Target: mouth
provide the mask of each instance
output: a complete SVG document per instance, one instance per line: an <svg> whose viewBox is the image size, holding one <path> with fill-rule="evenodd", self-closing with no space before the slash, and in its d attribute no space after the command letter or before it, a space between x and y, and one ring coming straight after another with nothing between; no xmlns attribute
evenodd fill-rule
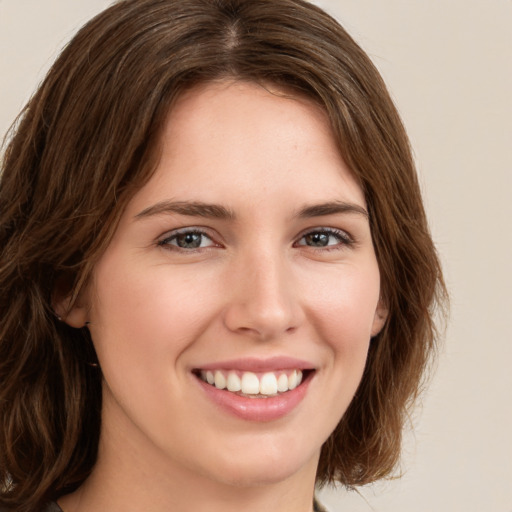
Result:
<svg viewBox="0 0 512 512"><path fill-rule="evenodd" d="M193 372L195 376L203 382L219 390L223 390L241 397L257 399L267 399L284 395L292 391L301 386L301 384L309 379L314 370L310 369L300 369L296 368L276 371L259 372L219 369L195 369Z"/></svg>
<svg viewBox="0 0 512 512"><path fill-rule="evenodd" d="M317 368L309 362L286 356L277 356L269 358L244 358L208 364L199 366L192 370L192 376L202 390L206 399L214 404L218 409L245 421L254 422L269 422L295 416L294 411L299 408L301 403L309 393L312 382L317 372Z"/></svg>

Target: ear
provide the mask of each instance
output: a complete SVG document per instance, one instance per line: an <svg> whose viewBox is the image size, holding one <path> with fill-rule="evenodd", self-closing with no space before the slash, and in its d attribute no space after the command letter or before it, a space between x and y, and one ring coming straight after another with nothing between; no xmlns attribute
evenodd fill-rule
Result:
<svg viewBox="0 0 512 512"><path fill-rule="evenodd" d="M384 300L380 298L376 309L373 321L371 332L371 336L372 338L378 335L381 331L385 324L388 317L389 310Z"/></svg>
<svg viewBox="0 0 512 512"><path fill-rule="evenodd" d="M60 320L75 328L81 328L87 324L88 316L88 307L82 302L81 297L74 298L71 293L59 293L59 289L58 285L54 294L52 302L53 304L53 310Z"/></svg>

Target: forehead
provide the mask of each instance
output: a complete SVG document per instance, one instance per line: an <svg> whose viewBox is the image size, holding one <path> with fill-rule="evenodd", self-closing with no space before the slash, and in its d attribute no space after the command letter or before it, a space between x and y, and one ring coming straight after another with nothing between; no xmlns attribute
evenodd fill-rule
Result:
<svg viewBox="0 0 512 512"><path fill-rule="evenodd" d="M326 113L313 101L273 86L233 81L200 84L182 94L171 109L160 137L160 160L154 176L137 196L144 202L172 199L174 195L186 196L187 200L219 202L218 194L222 192L222 200L234 203L246 201L253 203L259 199L300 196L308 192L314 202L316 193L322 201L330 194L333 200L341 195L364 206L365 201L361 190L341 156Z"/></svg>
<svg viewBox="0 0 512 512"><path fill-rule="evenodd" d="M218 129L227 130L234 128L239 137L257 134L261 136L263 132L257 132L258 128L271 125L275 120L276 115L280 117L281 124L286 130L281 130L281 135L296 133L291 129L294 123L298 129L304 128L304 119L308 121L308 128L334 141L329 119L324 109L312 99L303 94L269 83L260 83L229 79L203 83L185 91L179 96L169 114L168 121L163 133L163 144L169 141L168 135L176 136L185 127L211 133ZM243 130L238 129L243 125Z"/></svg>

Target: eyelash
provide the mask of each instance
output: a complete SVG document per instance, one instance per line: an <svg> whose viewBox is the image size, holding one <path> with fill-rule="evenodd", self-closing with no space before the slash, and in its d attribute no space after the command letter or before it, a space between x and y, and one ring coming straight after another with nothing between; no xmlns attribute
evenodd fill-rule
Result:
<svg viewBox="0 0 512 512"><path fill-rule="evenodd" d="M196 228L192 228L190 229L186 229L175 231L171 235L166 237L158 242L158 246L165 247L171 250L176 250L186 252L194 252L211 247L218 246L209 235L203 230ZM191 248L183 248L171 243L171 241L177 240L178 236L185 236L187 235L198 235L204 238L208 239L212 242L210 246L205 247Z"/></svg>
<svg viewBox="0 0 512 512"><path fill-rule="evenodd" d="M320 246L319 249L326 251L340 250L353 245L354 241L352 237L345 231L337 229L331 228L315 228L300 235L299 241L303 239L308 236L321 234L322 235L327 235L330 237L334 237L339 242L336 244L324 246ZM297 246L297 245L306 247L315 248L315 246L307 246L304 244L300 244L299 245L297 241L293 246Z"/></svg>
<svg viewBox="0 0 512 512"><path fill-rule="evenodd" d="M316 228L301 234L297 241L292 245L295 247L306 247L314 249L318 248L323 251L341 250L354 244L353 238L346 232L342 230L331 228ZM179 230L157 242L158 246L167 248L169 250L175 250L185 252L195 252L215 247L220 247L220 244L217 244L204 230L196 228L186 228L188 229ZM170 242L177 240L178 236L185 236L187 235L198 235L211 241L211 244L205 247L188 248L184 248ZM307 246L309 245L298 243L308 236L315 235L326 235L337 239L338 243L324 246Z"/></svg>

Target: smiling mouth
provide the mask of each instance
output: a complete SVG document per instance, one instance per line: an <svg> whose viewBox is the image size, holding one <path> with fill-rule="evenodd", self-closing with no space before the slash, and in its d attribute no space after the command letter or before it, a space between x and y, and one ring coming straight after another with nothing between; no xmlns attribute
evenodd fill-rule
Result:
<svg viewBox="0 0 512 512"><path fill-rule="evenodd" d="M258 373L247 371L242 372L234 370L202 370L198 369L193 372L200 380L220 390L225 390L239 396L251 398L272 398L286 393L295 389L300 386L303 381L309 377L313 370L304 370L296 369Z"/></svg>

